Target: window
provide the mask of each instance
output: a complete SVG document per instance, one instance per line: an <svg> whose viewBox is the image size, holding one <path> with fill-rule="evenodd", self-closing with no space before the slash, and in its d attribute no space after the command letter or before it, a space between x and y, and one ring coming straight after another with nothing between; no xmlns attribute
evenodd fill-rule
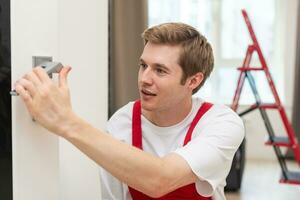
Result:
<svg viewBox="0 0 300 200"><path fill-rule="evenodd" d="M266 60L271 72L278 91L282 100L283 94L283 73L281 73L282 67L282 56L280 56L280 51L279 44L275 38L279 38L280 34L277 27L279 22L276 19L278 11L277 0L264 0L266 1L254 0L250 1L246 0L188 0L149 0L148 12L149 14L149 26L151 26L165 22L183 22L191 25L198 29L209 40L213 47L215 59L215 69L211 76L200 91L195 95L217 103L231 104L236 86L239 73L236 68L242 65L247 47L251 42L249 34L240 10L244 7L247 11ZM253 73L256 81L256 84L260 86L259 91L264 102L273 102L273 97L268 85L262 72ZM240 102L242 104L252 104L254 99L248 83L246 83L242 95ZM254 56L251 64L258 66L258 58Z"/></svg>

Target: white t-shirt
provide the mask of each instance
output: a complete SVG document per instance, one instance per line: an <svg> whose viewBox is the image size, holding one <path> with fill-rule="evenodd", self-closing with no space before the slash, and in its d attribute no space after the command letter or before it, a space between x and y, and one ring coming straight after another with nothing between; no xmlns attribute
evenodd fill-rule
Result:
<svg viewBox="0 0 300 200"><path fill-rule="evenodd" d="M152 123L143 116L141 117L142 125L142 134L143 150L157 156L162 157L171 152L175 152L186 160L194 173L200 178L196 183L196 188L198 193L203 196L212 196L214 200L225 200L224 189L226 182L226 178L229 172L234 154L244 138L244 128L242 120L237 114L227 107L223 105L213 105L200 120L194 130L192 135L192 139L187 145L183 147L184 139L192 121L203 102L201 98L193 98L193 103L192 110L184 120L177 124L169 127L158 127ZM106 130L116 138L131 145L132 137L132 111L134 102L130 102L115 113L108 122ZM132 200L127 185L121 182L103 169L101 169L100 174L102 193L102 200Z"/></svg>

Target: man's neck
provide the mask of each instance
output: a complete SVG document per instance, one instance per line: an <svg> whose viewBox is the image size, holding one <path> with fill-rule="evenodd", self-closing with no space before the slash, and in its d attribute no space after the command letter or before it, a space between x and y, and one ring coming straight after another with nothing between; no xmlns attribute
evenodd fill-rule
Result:
<svg viewBox="0 0 300 200"><path fill-rule="evenodd" d="M177 105L172 106L172 107L173 108L159 111L150 111L142 110L142 114L150 121L154 124L161 127L166 127L174 125L180 122L186 118L186 117L190 112L192 108L192 99L188 100L190 101L186 101L181 103Z"/></svg>

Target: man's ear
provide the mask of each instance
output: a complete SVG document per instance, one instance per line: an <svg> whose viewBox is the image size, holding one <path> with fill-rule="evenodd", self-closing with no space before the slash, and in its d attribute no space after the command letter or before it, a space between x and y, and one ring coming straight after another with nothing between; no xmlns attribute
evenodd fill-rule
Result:
<svg viewBox="0 0 300 200"><path fill-rule="evenodd" d="M199 72L195 74L188 78L189 80L189 84L188 86L192 91L199 86L202 82L204 78L204 76L202 72Z"/></svg>

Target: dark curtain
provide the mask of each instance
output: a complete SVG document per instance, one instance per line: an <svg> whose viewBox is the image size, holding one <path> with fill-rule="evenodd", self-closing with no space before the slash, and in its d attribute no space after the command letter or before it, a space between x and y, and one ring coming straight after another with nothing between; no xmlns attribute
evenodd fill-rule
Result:
<svg viewBox="0 0 300 200"><path fill-rule="evenodd" d="M299 88L300 82L300 11L300 3L298 3L298 15L297 19L298 23L297 31L297 40L296 59L295 73L294 86L293 106L292 117L292 125L294 129L299 142L300 142L300 86ZM293 154L291 150L289 150L287 154L288 157L292 157Z"/></svg>
<svg viewBox="0 0 300 200"><path fill-rule="evenodd" d="M136 99L139 97L137 85L138 65L139 58L143 49L143 42L141 38L141 34L147 26L147 0L109 0L110 7L109 40L109 56L110 54L109 63L109 117L119 108L127 103Z"/></svg>
<svg viewBox="0 0 300 200"><path fill-rule="evenodd" d="M11 74L10 37L10 0L0 0L0 199L7 200L12 200L13 191L12 188L12 149L11 126L11 97L9 93L11 86Z"/></svg>
<svg viewBox="0 0 300 200"><path fill-rule="evenodd" d="M0 1L0 152L11 152L11 98L9 93L11 85L11 69L10 64L11 66L10 55L10 22L9 15L10 17L9 6L10 6L9 1Z"/></svg>

